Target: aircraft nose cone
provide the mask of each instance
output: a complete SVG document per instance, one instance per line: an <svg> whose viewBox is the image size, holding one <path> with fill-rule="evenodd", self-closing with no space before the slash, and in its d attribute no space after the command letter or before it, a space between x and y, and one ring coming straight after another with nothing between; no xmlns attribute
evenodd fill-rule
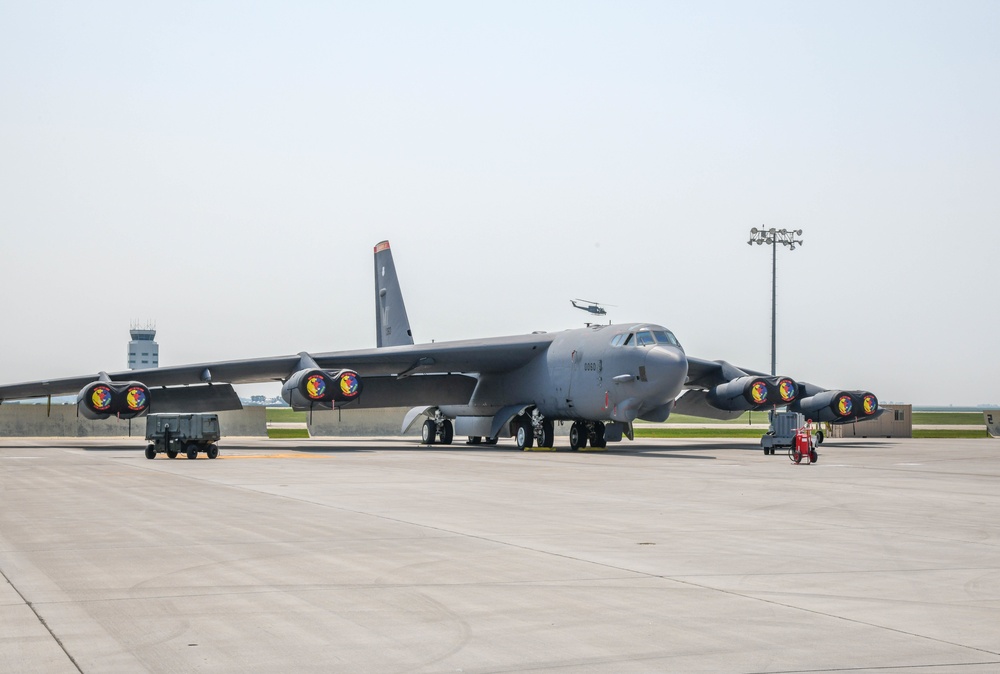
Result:
<svg viewBox="0 0 1000 674"><path fill-rule="evenodd" d="M662 396L663 401L675 398L680 392L687 377L688 364L684 353L676 347L657 346L650 349L646 357L646 372L647 380L656 386L658 396Z"/></svg>

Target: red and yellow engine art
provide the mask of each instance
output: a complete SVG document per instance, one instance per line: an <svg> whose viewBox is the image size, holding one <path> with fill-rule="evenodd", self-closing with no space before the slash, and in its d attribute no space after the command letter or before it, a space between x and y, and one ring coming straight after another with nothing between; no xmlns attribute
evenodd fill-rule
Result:
<svg viewBox="0 0 1000 674"><path fill-rule="evenodd" d="M99 381L87 385L78 393L77 404L81 414L90 419L104 419L112 416L128 419L144 415L149 411L150 399L149 389L140 382L125 382Z"/></svg>

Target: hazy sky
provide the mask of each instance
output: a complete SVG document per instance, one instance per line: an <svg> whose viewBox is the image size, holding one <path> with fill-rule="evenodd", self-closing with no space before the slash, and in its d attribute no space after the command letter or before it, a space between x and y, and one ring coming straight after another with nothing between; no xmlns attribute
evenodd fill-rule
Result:
<svg viewBox="0 0 1000 674"><path fill-rule="evenodd" d="M803 229L805 246L778 252L778 371L828 387L869 388L883 400L921 404L1000 403L997 339L1000 323L1000 2L431 2L31 3L0 0L0 383L125 368L129 322L155 319L162 365L374 346L373 245L389 238L417 342L579 327L587 317L568 304L576 296L609 303L613 321L653 321L671 327L691 355L767 370L770 356L770 250L746 244L751 226Z"/></svg>

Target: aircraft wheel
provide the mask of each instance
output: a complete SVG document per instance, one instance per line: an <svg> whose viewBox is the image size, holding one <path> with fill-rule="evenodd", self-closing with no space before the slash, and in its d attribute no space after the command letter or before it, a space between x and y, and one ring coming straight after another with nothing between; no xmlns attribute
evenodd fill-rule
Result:
<svg viewBox="0 0 1000 674"><path fill-rule="evenodd" d="M498 442L499 437L493 436L489 436L491 437L486 437L484 440L484 444L491 445L496 445Z"/></svg>
<svg viewBox="0 0 1000 674"><path fill-rule="evenodd" d="M178 453L176 450L167 450L166 453L169 459L174 459L177 457Z"/></svg>
<svg viewBox="0 0 1000 674"><path fill-rule="evenodd" d="M423 444L431 445L434 444L437 431L436 423L432 420L428 419L423 423L421 434Z"/></svg>
<svg viewBox="0 0 1000 674"><path fill-rule="evenodd" d="M534 439L531 424L527 419L521 419L517 425L515 433L515 438L518 448L522 450L532 448Z"/></svg>
<svg viewBox="0 0 1000 674"><path fill-rule="evenodd" d="M440 433L440 444L449 445L452 443L454 435L454 427L451 420L446 420L442 422Z"/></svg>
<svg viewBox="0 0 1000 674"><path fill-rule="evenodd" d="M554 423L550 420L544 420L542 427L542 436L539 440L539 447L554 447Z"/></svg>
<svg viewBox="0 0 1000 674"><path fill-rule="evenodd" d="M217 445L213 443L209 445L206 451L207 455L209 459L216 459L219 454L219 449Z"/></svg>
<svg viewBox="0 0 1000 674"><path fill-rule="evenodd" d="M577 451L586 447L587 436L584 426L579 422L574 422L571 427L569 436L571 449Z"/></svg>
<svg viewBox="0 0 1000 674"><path fill-rule="evenodd" d="M825 438L825 433L822 431L818 431L816 435L816 440L817 444L822 444Z"/></svg>
<svg viewBox="0 0 1000 674"><path fill-rule="evenodd" d="M194 443L188 443L185 448L186 452L186 456L188 460L193 460L197 459L198 449L197 445Z"/></svg>
<svg viewBox="0 0 1000 674"><path fill-rule="evenodd" d="M155 447L151 444L146 447L145 452L145 457L150 460L155 459L156 454Z"/></svg>
<svg viewBox="0 0 1000 674"><path fill-rule="evenodd" d="M599 448L605 448L607 445L605 434L605 425L601 422L595 422L593 435L590 438L592 447Z"/></svg>
<svg viewBox="0 0 1000 674"><path fill-rule="evenodd" d="M467 444L473 445L477 445L481 443L482 441L482 437L480 436L469 436L468 438L468 442Z"/></svg>

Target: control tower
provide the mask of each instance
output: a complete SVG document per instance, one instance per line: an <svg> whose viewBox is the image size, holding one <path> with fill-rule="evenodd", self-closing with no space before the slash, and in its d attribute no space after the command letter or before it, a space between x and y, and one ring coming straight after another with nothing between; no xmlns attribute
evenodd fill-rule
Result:
<svg viewBox="0 0 1000 674"><path fill-rule="evenodd" d="M158 367L158 344L155 340L156 331L155 324L151 322L143 323L133 322L130 328L131 340L128 345L128 368L132 370Z"/></svg>

